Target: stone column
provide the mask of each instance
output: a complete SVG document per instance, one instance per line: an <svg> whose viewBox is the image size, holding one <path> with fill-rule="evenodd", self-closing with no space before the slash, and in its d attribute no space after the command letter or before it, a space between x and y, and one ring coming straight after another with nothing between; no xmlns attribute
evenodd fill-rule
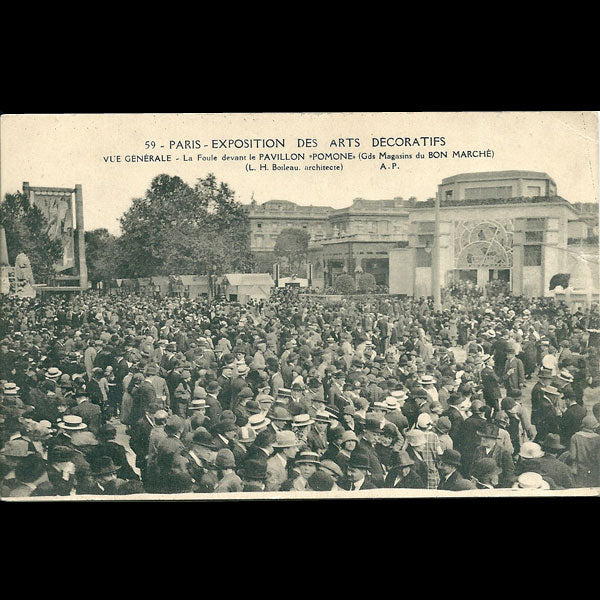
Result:
<svg viewBox="0 0 600 600"><path fill-rule="evenodd" d="M76 184L75 189L75 203L76 225L79 263L78 267L80 280L80 287L84 290L86 290L88 286L88 276L85 249L85 233L83 211L82 184Z"/></svg>

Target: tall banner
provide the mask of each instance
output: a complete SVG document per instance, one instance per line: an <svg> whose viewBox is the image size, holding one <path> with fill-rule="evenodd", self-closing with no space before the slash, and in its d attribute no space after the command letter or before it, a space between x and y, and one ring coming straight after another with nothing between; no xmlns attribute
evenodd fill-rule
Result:
<svg viewBox="0 0 600 600"><path fill-rule="evenodd" d="M75 247L73 221L72 198L71 194L66 193L62 194L51 193L45 194L43 192L31 191L31 198L34 205L38 207L48 222L47 235L54 240L58 239L62 241L63 251L62 260L55 265L56 271L62 271L74 267L75 263Z"/></svg>
<svg viewBox="0 0 600 600"><path fill-rule="evenodd" d="M275 283L275 287L279 287L279 264L277 263L273 265L273 279Z"/></svg>
<svg viewBox="0 0 600 600"><path fill-rule="evenodd" d="M313 272L313 267L312 263L308 263L307 268L307 272L308 286L310 287L312 286Z"/></svg>

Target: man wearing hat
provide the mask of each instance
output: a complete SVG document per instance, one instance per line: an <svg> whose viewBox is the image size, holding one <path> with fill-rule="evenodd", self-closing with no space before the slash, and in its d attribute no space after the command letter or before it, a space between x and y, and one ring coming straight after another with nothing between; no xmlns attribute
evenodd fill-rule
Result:
<svg viewBox="0 0 600 600"><path fill-rule="evenodd" d="M386 488L407 489L426 489L427 485L413 468L415 463L410 457L406 451L402 450L392 455L391 467L385 479L384 485Z"/></svg>
<svg viewBox="0 0 600 600"><path fill-rule="evenodd" d="M281 430L276 433L276 438L273 444L274 454L267 459L267 470L266 491L276 491L280 489L281 485L291 477L291 470L289 467L290 462L294 460L299 450L299 443L294 432L287 430Z"/></svg>
<svg viewBox="0 0 600 600"><path fill-rule="evenodd" d="M464 475L468 474L470 469L473 455L475 450L480 445L480 439L477 432L483 428L487 423L484 413L484 402L479 400L474 400L470 408L472 415L462 422L460 431L456 438L456 442L453 447L461 453L463 463L463 467L461 470Z"/></svg>
<svg viewBox="0 0 600 600"><path fill-rule="evenodd" d="M351 455L346 468L346 476L339 480L338 484L341 489L350 491L374 489L378 487L383 487L383 480L381 485L376 485L370 476L370 471L371 465L369 455L357 448Z"/></svg>
<svg viewBox="0 0 600 600"><path fill-rule="evenodd" d="M265 490L265 484L267 477L267 465L264 461L253 459L245 461L243 468L238 471L242 479L243 485L242 492L261 492Z"/></svg>
<svg viewBox="0 0 600 600"><path fill-rule="evenodd" d="M525 384L525 376L524 367L521 359L516 357L516 350L514 344L510 344L507 348L506 353L506 360L503 371L502 380L508 393L509 390L520 390Z"/></svg>
<svg viewBox="0 0 600 600"><path fill-rule="evenodd" d="M481 458L472 465L472 474L471 479L477 489L493 489L498 486L499 480L499 476L501 472L494 459L490 458Z"/></svg>
<svg viewBox="0 0 600 600"><path fill-rule="evenodd" d="M375 446L379 440L379 435L383 428L383 421L369 415L368 414L363 428L358 436L359 440L355 450L367 456L369 461L369 470L373 484L377 487L383 487L385 475L380 461L375 449Z"/></svg>
<svg viewBox="0 0 600 600"><path fill-rule="evenodd" d="M218 418L223 409L218 397L221 388L217 381L212 380L206 386L207 397L206 395L207 411L207 415L210 419L212 423L218 422Z"/></svg>
<svg viewBox="0 0 600 600"><path fill-rule="evenodd" d="M215 465L217 469L219 477L219 481L214 490L215 493L224 493L241 492L243 488L242 480L235 472L235 458L233 452L227 448L222 448L217 453L215 461Z"/></svg>
<svg viewBox="0 0 600 600"><path fill-rule="evenodd" d="M537 374L537 380L531 390L531 420L533 425L537 426L538 410L540 405L543 404L544 395L543 388L552 384L553 378L553 374L551 370L543 367L540 367Z"/></svg>
<svg viewBox="0 0 600 600"><path fill-rule="evenodd" d="M540 473L544 476L548 476L560 487L564 489L569 489L576 486L570 469L567 464L558 458L566 449L561 443L559 434L551 433L547 435L545 440L541 442L541 447L544 452L543 456L539 457Z"/></svg>
<svg viewBox="0 0 600 600"><path fill-rule="evenodd" d="M570 440L573 434L580 430L581 423L587 414L586 408L581 404L579 404L575 398L572 396L565 398L568 407L563 414L560 423L560 438L561 444L567 446L570 444Z"/></svg>
<svg viewBox="0 0 600 600"><path fill-rule="evenodd" d="M471 465L482 458L493 458L501 472L499 482L499 487L511 487L515 480L515 466L512 457L509 452L498 443L500 438L498 431L498 426L492 423L486 423L478 432L480 440L479 446L474 450ZM468 474L472 475L472 471Z"/></svg>
<svg viewBox="0 0 600 600"><path fill-rule="evenodd" d="M441 456L439 460L440 483L437 489L451 491L462 491L472 489L476 489L475 484L470 480L463 478L459 470L461 466L461 457L460 452L452 449L447 449Z"/></svg>
<svg viewBox="0 0 600 600"><path fill-rule="evenodd" d="M171 405L170 398L170 392L166 380L160 376L158 368L154 363L145 367L145 373L146 379L153 385L156 395L157 400L162 404L163 409L168 411Z"/></svg>
<svg viewBox="0 0 600 600"><path fill-rule="evenodd" d="M563 394L555 387L551 385L547 385L542 388L543 395L542 399L538 402L537 409L535 415L537 434L535 440L540 441L544 440L549 433L560 434L560 427L561 413L557 405Z"/></svg>
<svg viewBox="0 0 600 600"><path fill-rule="evenodd" d="M99 405L92 403L88 393L85 390L76 395L77 406L71 409L70 414L80 416L82 420L95 435L98 432L103 422L101 408Z"/></svg>

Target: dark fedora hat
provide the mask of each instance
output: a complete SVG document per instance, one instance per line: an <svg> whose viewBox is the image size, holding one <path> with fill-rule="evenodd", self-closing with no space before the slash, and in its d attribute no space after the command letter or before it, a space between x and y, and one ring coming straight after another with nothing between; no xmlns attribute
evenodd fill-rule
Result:
<svg viewBox="0 0 600 600"><path fill-rule="evenodd" d="M349 460L347 466L352 468L365 469L369 469L370 465L369 456L365 453L360 451L358 452L352 452Z"/></svg>
<svg viewBox="0 0 600 600"><path fill-rule="evenodd" d="M550 450L564 450L565 446L560 443L560 437L558 434L548 433L546 437L540 445L543 449Z"/></svg>
<svg viewBox="0 0 600 600"><path fill-rule="evenodd" d="M440 458L440 462L451 465L456 466L461 466L461 462L462 458L460 453L456 450L452 449L446 449Z"/></svg>
<svg viewBox="0 0 600 600"><path fill-rule="evenodd" d="M244 467L240 469L240 473L244 479L251 480L265 480L267 476L267 463L264 461L251 459L244 462Z"/></svg>
<svg viewBox="0 0 600 600"><path fill-rule="evenodd" d="M392 467L405 467L413 465L415 461L413 461L405 450L401 450L392 456Z"/></svg>
<svg viewBox="0 0 600 600"><path fill-rule="evenodd" d="M499 437L499 430L498 426L492 423L486 423L481 429L477 430L477 434L481 437L493 438L498 439Z"/></svg>

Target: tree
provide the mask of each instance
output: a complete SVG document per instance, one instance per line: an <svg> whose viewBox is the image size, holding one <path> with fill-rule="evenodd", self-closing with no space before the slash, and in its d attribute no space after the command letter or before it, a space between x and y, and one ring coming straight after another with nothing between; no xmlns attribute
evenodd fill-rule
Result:
<svg viewBox="0 0 600 600"><path fill-rule="evenodd" d="M35 282L45 282L56 273L54 266L62 257L62 242L58 240L51 240L47 233L48 222L38 207L30 203L29 198L21 192L13 194L6 193L4 201L0 205L0 223L5 229L10 264L14 264L16 256L21 253L25 253L28 257L31 265Z"/></svg>
<svg viewBox="0 0 600 600"><path fill-rule="evenodd" d="M566 289L569 286L570 274L566 273L557 273L550 279L549 286L550 291L557 287L557 286L561 286Z"/></svg>
<svg viewBox="0 0 600 600"><path fill-rule="evenodd" d="M144 197L134 199L130 208L120 219L122 235L119 241L120 255L126 259L123 276L130 277L146 277L155 275L184 274L207 274L213 272L249 272L253 266L253 258L250 252L250 228L248 216L244 207L235 200L234 193L225 183L218 184L213 174L198 180L193 188L178 177L163 174L154 178Z"/></svg>
<svg viewBox="0 0 600 600"><path fill-rule="evenodd" d="M300 269L301 265L306 262L308 248L308 244L310 240L310 234L305 229L291 228L286 228L279 233L274 249L274 253L276 257L285 259L287 263L289 274L297 273Z"/></svg>
<svg viewBox="0 0 600 600"><path fill-rule="evenodd" d="M364 292L369 292L373 291L376 287L376 281L374 276L370 273L362 273L357 275L357 287L359 291Z"/></svg>
<svg viewBox="0 0 600 600"><path fill-rule="evenodd" d="M340 294L350 294L354 293L356 288L354 279L350 275L346 274L341 274L335 279L334 284L334 289Z"/></svg>
<svg viewBox="0 0 600 600"><path fill-rule="evenodd" d="M88 280L94 284L100 281L108 281L118 277L118 270L120 263L119 241L117 237L109 233L106 228L100 228L85 232L86 256L86 260L88 271Z"/></svg>

